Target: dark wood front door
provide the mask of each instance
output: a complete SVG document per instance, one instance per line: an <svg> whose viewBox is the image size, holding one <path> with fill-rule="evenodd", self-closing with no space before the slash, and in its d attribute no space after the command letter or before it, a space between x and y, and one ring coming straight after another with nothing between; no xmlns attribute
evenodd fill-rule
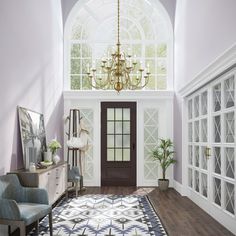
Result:
<svg viewBox="0 0 236 236"><path fill-rule="evenodd" d="M102 102L101 105L101 182L102 186L136 186L136 102Z"/></svg>

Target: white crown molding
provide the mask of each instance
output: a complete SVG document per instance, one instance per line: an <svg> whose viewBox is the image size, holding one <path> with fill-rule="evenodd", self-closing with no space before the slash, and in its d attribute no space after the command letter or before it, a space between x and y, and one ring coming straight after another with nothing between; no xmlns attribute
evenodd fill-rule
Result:
<svg viewBox="0 0 236 236"><path fill-rule="evenodd" d="M209 82L222 73L236 64L236 43L235 43L221 55L218 57L204 69L192 80L177 92L181 95L179 96L185 97L189 95Z"/></svg>
<svg viewBox="0 0 236 236"><path fill-rule="evenodd" d="M70 99L84 99L89 100L87 99L96 100L104 100L102 99L111 100L134 100L143 99L141 100L148 99L173 99L174 95L174 91L121 91L119 95L116 91L102 91L96 90L80 91L76 91L70 90L68 91L64 91L63 94L65 100Z"/></svg>

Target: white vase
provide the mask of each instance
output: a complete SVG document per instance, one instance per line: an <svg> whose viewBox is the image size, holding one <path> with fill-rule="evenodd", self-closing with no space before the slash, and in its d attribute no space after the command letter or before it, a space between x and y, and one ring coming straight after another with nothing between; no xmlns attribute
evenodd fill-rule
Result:
<svg viewBox="0 0 236 236"><path fill-rule="evenodd" d="M54 164L58 164L60 161L60 157L58 155L54 154L52 158Z"/></svg>
<svg viewBox="0 0 236 236"><path fill-rule="evenodd" d="M48 152L44 152L44 161L46 161L51 162L52 160L52 155L51 151L46 151Z"/></svg>

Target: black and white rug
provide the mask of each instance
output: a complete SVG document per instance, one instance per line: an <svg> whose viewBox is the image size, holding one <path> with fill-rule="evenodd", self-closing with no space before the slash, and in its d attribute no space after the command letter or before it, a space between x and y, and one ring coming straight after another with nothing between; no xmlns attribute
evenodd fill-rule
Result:
<svg viewBox="0 0 236 236"><path fill-rule="evenodd" d="M63 236L61 235L80 236L160 236L167 235L164 229L147 196L136 196L130 195L126 196L120 195L86 195L75 198L61 201L58 206L53 209L53 235ZM48 218L46 217L40 222L40 235L49 235L48 226Z"/></svg>

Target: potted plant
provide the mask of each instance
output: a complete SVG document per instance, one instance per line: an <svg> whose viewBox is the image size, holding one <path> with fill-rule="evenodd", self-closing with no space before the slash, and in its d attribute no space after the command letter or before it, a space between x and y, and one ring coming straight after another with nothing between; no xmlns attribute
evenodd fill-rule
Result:
<svg viewBox="0 0 236 236"><path fill-rule="evenodd" d="M55 164L56 164L60 161L60 157L57 155L56 154L57 149L61 148L61 144L55 139L53 139L48 145L48 147L50 150L52 154L52 159Z"/></svg>
<svg viewBox="0 0 236 236"><path fill-rule="evenodd" d="M160 189L161 190L163 191L168 189L169 184L169 180L167 179L166 178L166 171L167 169L170 165L175 163L176 161L173 157L174 152L173 149L173 142L169 139L160 139L160 141L157 147L151 151L151 155L154 159L155 160L159 161L160 165L162 169L162 179L158 179L158 185Z"/></svg>

